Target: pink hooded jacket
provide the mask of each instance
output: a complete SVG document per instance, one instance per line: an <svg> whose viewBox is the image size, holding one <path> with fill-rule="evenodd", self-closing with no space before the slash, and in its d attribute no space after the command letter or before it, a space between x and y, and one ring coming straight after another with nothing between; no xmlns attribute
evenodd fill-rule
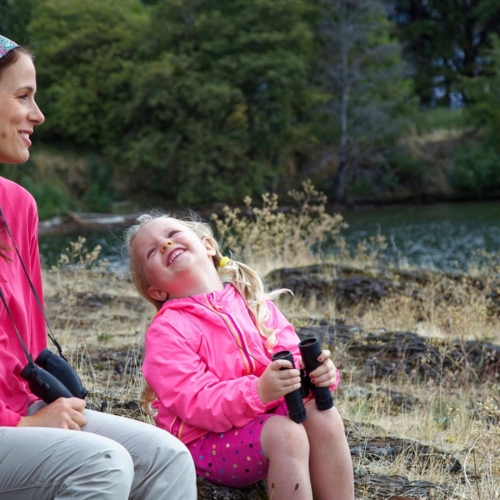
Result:
<svg viewBox="0 0 500 500"><path fill-rule="evenodd" d="M292 326L272 302L268 302L270 317L266 324L277 331L277 343L270 354L265 347L265 339L258 332L243 298L232 285L227 284L223 290L195 296L167 301L160 310L147 331L143 375L158 397L152 404L158 413L155 418L157 426L167 430L186 444L209 432L224 432L233 427L240 427L279 405L279 400L264 404L258 395L257 380L271 361L272 354L284 350L291 351L296 361L300 356L298 345L300 340ZM339 376L337 371L337 380L333 388L338 385Z"/></svg>

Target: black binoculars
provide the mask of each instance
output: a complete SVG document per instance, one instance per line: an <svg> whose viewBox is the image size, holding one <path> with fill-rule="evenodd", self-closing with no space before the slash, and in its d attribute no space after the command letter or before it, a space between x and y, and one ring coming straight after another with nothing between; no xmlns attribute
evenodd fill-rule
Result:
<svg viewBox="0 0 500 500"><path fill-rule="evenodd" d="M44 349L38 356L34 362L31 360L24 368L21 372L21 377L27 381L30 391L46 403L49 404L61 397L69 398L74 397L84 399L88 392L83 386L77 373L66 360L57 356L48 349Z"/></svg>
<svg viewBox="0 0 500 500"><path fill-rule="evenodd" d="M322 364L317 359L321 353L321 347L318 339L312 337L304 340L299 343L299 348L304 365L304 369L305 373L301 373L301 388L285 395L285 400L288 410L290 418L297 423L303 422L307 419L306 410L302 399L311 393L314 397L318 410L323 411L332 408L334 405L331 393L329 387L318 387L311 382L309 374ZM294 369L295 367L292 355L290 351L281 351L272 355L272 360L283 359L290 361Z"/></svg>

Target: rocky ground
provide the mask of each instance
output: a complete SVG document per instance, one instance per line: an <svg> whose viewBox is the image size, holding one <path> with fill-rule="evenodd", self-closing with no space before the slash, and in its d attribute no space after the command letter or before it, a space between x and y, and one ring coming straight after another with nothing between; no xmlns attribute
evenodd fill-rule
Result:
<svg viewBox="0 0 500 500"><path fill-rule="evenodd" d="M140 339L152 311L135 293L128 281L98 273L92 278L61 273L46 273L47 312L56 334L71 353L85 383L90 387L89 406L139 419L146 419L137 402L137 395L140 388L140 368L143 352ZM339 390L338 398L357 398L367 402L381 402L394 413L410 412L421 404L420 396L410 391L397 391L393 382L401 379L418 384L430 379L435 384L443 380L485 382L498 379L500 371L500 347L492 343L477 340L459 341L429 338L407 331L364 331L352 321L341 321L324 318L312 322L304 318L296 329L300 338L315 336L334 351L338 367L349 371L349 385ZM364 421L345 418L345 427L355 467L356 496L360 499L420 500L463 498L455 495L453 484L475 477L464 463L463 458L438 447L388 434L384 428ZM335 296L337 309L345 313L364 304L374 303L394 294L404 294L418 303L428 281L436 279L429 273L400 273L396 278L394 274L317 266L304 269L286 269L277 271L266 278L270 286L283 286L293 289L303 300L312 295L319 301ZM199 500L245 499L254 500L266 498L264 482L239 490L217 487L199 478ZM488 286L489 303L492 311L496 311L498 295L495 284L470 278L469 290L484 290ZM450 276L447 282L440 280L441 294L436 300L453 302L461 298L450 292L449 283L465 278ZM379 470L391 470L390 463L408 464L408 476L377 473L374 464L383 463L385 467ZM439 468L447 481L427 481L422 479L429 468Z"/></svg>

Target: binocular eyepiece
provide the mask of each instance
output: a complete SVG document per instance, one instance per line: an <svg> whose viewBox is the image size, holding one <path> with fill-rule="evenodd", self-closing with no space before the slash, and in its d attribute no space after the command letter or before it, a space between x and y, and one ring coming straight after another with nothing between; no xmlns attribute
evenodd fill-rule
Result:
<svg viewBox="0 0 500 500"><path fill-rule="evenodd" d="M21 372L21 377L27 381L30 391L45 402L46 404L50 404L60 397L64 397L68 398L73 397L84 399L88 392L83 386L77 373L66 360L55 355L48 349L44 349L38 356L34 362L30 361Z"/></svg>
<svg viewBox="0 0 500 500"><path fill-rule="evenodd" d="M333 399L329 387L318 387L312 383L309 376L316 368L322 364L317 359L321 353L321 347L318 339L312 337L304 340L299 343L299 348L304 365L304 371L306 372L301 374L302 380L302 387L285 395L285 400L288 410L290 418L297 423L303 422L307 419L306 410L302 399L310 393L314 396L318 410L323 411L333 407ZM292 355L290 351L281 351L272 355L272 360L283 359L290 361L294 369L295 367Z"/></svg>

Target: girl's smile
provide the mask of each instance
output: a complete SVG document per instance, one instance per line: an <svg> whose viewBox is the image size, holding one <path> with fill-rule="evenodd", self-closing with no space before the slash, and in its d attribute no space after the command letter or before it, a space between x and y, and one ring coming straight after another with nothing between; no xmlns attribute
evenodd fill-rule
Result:
<svg viewBox="0 0 500 500"><path fill-rule="evenodd" d="M208 293L223 286L212 258L216 253L212 244L206 239L201 239L194 231L183 225L181 221L167 217L160 217L149 222L139 229L134 240L133 249L134 253L143 267L148 284L148 294L156 300L163 301L173 298L185 297L202 293Z"/></svg>
<svg viewBox="0 0 500 500"><path fill-rule="evenodd" d="M176 250L176 251L172 253L172 255L168 258L167 262L167 266L171 265L175 260L178 256L182 255L185 252L182 250Z"/></svg>

